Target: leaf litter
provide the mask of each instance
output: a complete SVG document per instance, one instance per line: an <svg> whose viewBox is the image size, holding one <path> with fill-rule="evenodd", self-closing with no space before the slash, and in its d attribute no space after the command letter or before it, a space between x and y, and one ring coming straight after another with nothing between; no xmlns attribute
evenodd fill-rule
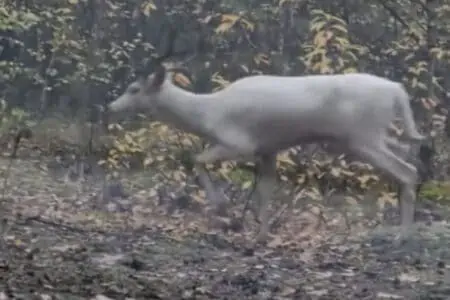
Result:
<svg viewBox="0 0 450 300"><path fill-rule="evenodd" d="M105 197L104 182L91 179L80 184L60 183L29 161L17 160L12 170L2 206L3 217L0 262L0 299L255 299L448 299L450 295L450 225L442 221L415 224L406 240L398 237L399 229L394 226L380 226L374 229L356 227L342 231L333 226L320 226L308 215L297 211L289 216L289 220L277 228L266 245L250 246L256 226L249 216L240 229L233 228L230 215L219 222L205 213L205 202L190 199L176 200L179 207L167 212L172 201L160 199L165 197L149 184L139 184L135 178L130 178L134 187L126 187L127 194L116 197L110 193ZM172 198L177 197L173 189Z"/></svg>

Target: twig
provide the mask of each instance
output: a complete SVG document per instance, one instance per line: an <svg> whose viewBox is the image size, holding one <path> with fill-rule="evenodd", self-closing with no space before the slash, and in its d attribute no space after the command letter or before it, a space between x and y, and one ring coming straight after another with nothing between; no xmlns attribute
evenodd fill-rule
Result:
<svg viewBox="0 0 450 300"><path fill-rule="evenodd" d="M89 229L89 230L69 225L62 223L58 223L54 221L44 218L38 215L33 215L35 216L29 216L25 217L24 222L26 224L33 221L36 222L51 226L56 227L74 232L81 233L92 233L92 232L101 234L105 234L109 233L109 232L99 229Z"/></svg>
<svg viewBox="0 0 450 300"><path fill-rule="evenodd" d="M383 7L386 10L399 22L405 27L409 29L410 29L410 27L405 20L402 19L395 9L391 7L387 4L385 0L377 0ZM425 31L426 31L426 28L422 26L419 22L416 22L416 23L419 27Z"/></svg>

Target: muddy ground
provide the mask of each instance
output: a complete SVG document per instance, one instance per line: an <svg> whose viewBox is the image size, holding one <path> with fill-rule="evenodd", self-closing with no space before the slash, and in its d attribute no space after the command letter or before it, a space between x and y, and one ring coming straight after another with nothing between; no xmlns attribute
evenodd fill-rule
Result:
<svg viewBox="0 0 450 300"><path fill-rule="evenodd" d="M292 227L298 222L295 212L289 224L279 228L267 245L255 247L250 246L253 228L225 232L211 229L202 209L165 213L155 192L139 184L126 188L126 195L105 197L105 187L101 180L92 176L82 183L73 181L62 173L50 170L50 163L39 160L17 159L8 171L8 160L2 160L3 175L8 174L8 181L3 183L2 234L0 262L0 299L279 299L450 299L450 227L445 220L449 217L443 208L432 205L420 206L419 213L425 221L412 228L407 238L398 238L398 228L391 226L379 226L375 228L354 227L343 231L335 231L327 227Z"/></svg>

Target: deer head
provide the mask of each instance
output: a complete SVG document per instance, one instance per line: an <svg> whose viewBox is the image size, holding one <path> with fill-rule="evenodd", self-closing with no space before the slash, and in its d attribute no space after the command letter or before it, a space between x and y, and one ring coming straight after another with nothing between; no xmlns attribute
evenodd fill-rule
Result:
<svg viewBox="0 0 450 300"><path fill-rule="evenodd" d="M152 112L157 106L160 95L163 91L167 72L164 66L160 65L154 73L146 77L141 77L137 80L133 82L126 88L125 92L114 101L109 104L108 107L109 111L116 112L133 109L133 110L148 111Z"/></svg>
<svg viewBox="0 0 450 300"><path fill-rule="evenodd" d="M124 93L108 105L108 110L112 112L118 112L126 110L153 111L157 108L161 94L164 94L165 83L170 84L170 80L166 80L168 71L165 66L162 65L163 61L172 56L184 54L186 51L174 53L174 43L177 33L173 25L170 23L168 38L168 46L164 54L158 57L152 61L152 65L156 66L153 73L147 76L141 76L127 87Z"/></svg>

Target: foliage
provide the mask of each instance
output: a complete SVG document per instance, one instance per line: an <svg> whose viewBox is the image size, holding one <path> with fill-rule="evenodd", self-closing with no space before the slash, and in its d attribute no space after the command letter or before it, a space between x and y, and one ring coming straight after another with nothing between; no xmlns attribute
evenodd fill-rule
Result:
<svg viewBox="0 0 450 300"><path fill-rule="evenodd" d="M365 47L351 43L349 39L349 34L346 22L340 18L336 17L321 10L316 9L311 12L313 18L310 22L310 32L312 36L312 43L304 45L304 49L307 53L301 57L305 64L308 70L314 73L326 74L339 73L352 73L357 71L355 65L362 55L367 51Z"/></svg>
<svg viewBox="0 0 450 300"><path fill-rule="evenodd" d="M24 125L27 126L32 124L29 120L29 113L20 108L12 108L8 107L7 103L4 99L0 99L0 137L7 135L12 131L18 129L19 127Z"/></svg>
<svg viewBox="0 0 450 300"><path fill-rule="evenodd" d="M450 183L448 182L443 182L432 181L425 183L422 187L420 191L420 196L426 199L437 201L448 201L450 198Z"/></svg>
<svg viewBox="0 0 450 300"><path fill-rule="evenodd" d="M220 90L238 78L254 74L283 74L288 75L346 73L359 71L373 73L403 82L412 96L415 112L426 132L434 130L432 124L438 117L441 123L446 123L446 109L448 104L450 48L447 39L450 28L443 20L450 15L450 3L446 0L423 4L408 0L397 7L376 3L347 1L344 8L341 3L328 3L317 1L263 1L256 5L251 1L161 1L151 0L129 1L40 1L27 1L27 6L15 6L9 1L0 1L0 96L12 107L34 107L47 114L51 108L60 108L67 97L71 105L67 113L81 112L83 117L97 105L103 105L120 94L126 85L144 71L152 71L152 59L163 52L168 42L166 38L169 26L173 26L179 32L174 48L188 54L171 58L184 66L192 75L193 81L180 73L175 76L176 82L185 88L195 91L208 92ZM161 124L139 119L138 126L110 124L109 128L115 139L106 158L99 163L112 170L139 166L167 172L180 180L186 178L191 162L186 157L200 150L198 138ZM289 150L279 155L278 162L281 181L297 186L297 190L307 190L310 198L320 198L332 191L362 194L375 186L385 186L386 193L390 191L386 183L369 165L356 162L343 155L329 156L320 149L305 157L306 146ZM246 189L252 176L246 171L238 170L235 163L228 162L215 166L207 166L224 179L238 182Z"/></svg>

